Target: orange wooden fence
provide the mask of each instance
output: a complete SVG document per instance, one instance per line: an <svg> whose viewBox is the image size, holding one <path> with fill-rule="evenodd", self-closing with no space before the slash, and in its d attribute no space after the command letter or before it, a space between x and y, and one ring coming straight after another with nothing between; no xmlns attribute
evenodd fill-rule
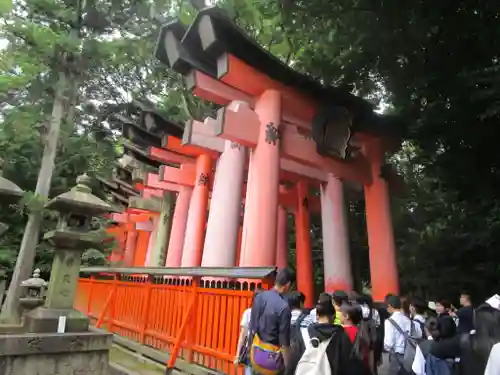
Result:
<svg viewBox="0 0 500 375"><path fill-rule="evenodd" d="M254 288L268 288L276 270L272 268L181 268L177 269L157 268L90 268L81 270L88 275L80 278L74 307L89 316L93 324L123 337L160 350L170 352L169 368L174 366L177 355L181 356L185 361L198 364L226 374L242 373L233 363L236 353L240 321L243 311L250 306ZM228 281L232 280L245 278L245 282Z"/></svg>

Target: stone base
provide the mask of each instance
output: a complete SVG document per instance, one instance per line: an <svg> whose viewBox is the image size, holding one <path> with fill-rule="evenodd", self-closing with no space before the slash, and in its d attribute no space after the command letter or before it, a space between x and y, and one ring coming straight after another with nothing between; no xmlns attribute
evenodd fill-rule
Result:
<svg viewBox="0 0 500 375"><path fill-rule="evenodd" d="M52 333L57 332L59 317L66 316L66 327L65 332L83 332L88 331L89 323L88 317L78 311L71 309L51 309L43 307L39 307L30 311L24 315L24 327L27 332Z"/></svg>
<svg viewBox="0 0 500 375"><path fill-rule="evenodd" d="M109 375L109 349L112 343L112 335L102 332L65 333L35 334L37 333L6 335L0 335L0 375L29 375L33 374L42 375Z"/></svg>

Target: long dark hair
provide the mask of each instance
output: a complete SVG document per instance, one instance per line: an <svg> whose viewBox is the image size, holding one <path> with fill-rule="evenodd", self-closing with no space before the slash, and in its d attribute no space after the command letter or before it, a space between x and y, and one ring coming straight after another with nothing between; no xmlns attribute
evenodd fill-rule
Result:
<svg viewBox="0 0 500 375"><path fill-rule="evenodd" d="M353 350L358 358L362 359L363 352L362 348L370 347L372 343L371 342L370 334L368 324L368 322L363 319L361 305L357 304L342 304L341 309L342 313L346 315L350 319L352 323L358 327L358 331L356 339Z"/></svg>
<svg viewBox="0 0 500 375"><path fill-rule="evenodd" d="M500 342L500 310L494 308L487 304L483 304L477 308L474 315L476 332L473 336L472 345L472 350L475 355L479 359L486 365L492 348L496 344Z"/></svg>

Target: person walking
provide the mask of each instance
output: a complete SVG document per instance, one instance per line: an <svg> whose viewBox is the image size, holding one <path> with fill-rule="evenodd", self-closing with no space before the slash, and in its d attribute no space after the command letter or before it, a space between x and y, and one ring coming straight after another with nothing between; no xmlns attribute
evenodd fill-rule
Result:
<svg viewBox="0 0 500 375"><path fill-rule="evenodd" d="M250 327L250 361L253 374L264 375L281 375L289 364L290 331L291 325L291 310L287 301L282 297L290 288L295 281L295 275L290 269L283 269L278 271L274 286L271 290L263 291L256 296L251 310Z"/></svg>
<svg viewBox="0 0 500 375"><path fill-rule="evenodd" d="M407 339L406 335L409 335L412 330L412 322L402 311L402 303L400 297L392 295L387 297L386 301L388 314L390 314L390 318L386 319L384 323L384 349L389 355L389 375L399 375L404 371L402 367Z"/></svg>

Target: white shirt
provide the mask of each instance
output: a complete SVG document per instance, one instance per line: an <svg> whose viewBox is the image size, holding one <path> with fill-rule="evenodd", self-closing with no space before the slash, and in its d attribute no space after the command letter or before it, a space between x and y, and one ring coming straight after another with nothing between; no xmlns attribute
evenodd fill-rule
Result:
<svg viewBox="0 0 500 375"><path fill-rule="evenodd" d="M496 344L492 347L484 374L485 375L500 375L500 343Z"/></svg>
<svg viewBox="0 0 500 375"><path fill-rule="evenodd" d="M300 315L302 315L302 311L299 309L295 309L291 311L291 323L292 325L295 324ZM312 321L310 313L309 314L305 316L301 323L301 327L307 327L314 322Z"/></svg>
<svg viewBox="0 0 500 375"><path fill-rule="evenodd" d="M414 327L413 336L415 338L423 338L425 333L425 332L422 331L422 326L425 325L425 318L421 315L415 315L415 317L413 319L413 323Z"/></svg>
<svg viewBox="0 0 500 375"><path fill-rule="evenodd" d="M317 319L316 308L315 308L311 310L309 315L310 319L310 320L312 323L316 323L317 321Z"/></svg>
<svg viewBox="0 0 500 375"><path fill-rule="evenodd" d="M251 313L251 308L248 308L243 312L241 320L240 325L241 328L245 328L248 333L250 323Z"/></svg>
<svg viewBox="0 0 500 375"><path fill-rule="evenodd" d="M384 323L385 330L384 339L384 350L388 352L394 352L398 354L404 354L405 347L406 343L405 336L401 333L400 333L389 319L386 319ZM406 333L410 334L413 322L407 317L402 313L397 311L392 314L390 319L394 320L401 329Z"/></svg>

